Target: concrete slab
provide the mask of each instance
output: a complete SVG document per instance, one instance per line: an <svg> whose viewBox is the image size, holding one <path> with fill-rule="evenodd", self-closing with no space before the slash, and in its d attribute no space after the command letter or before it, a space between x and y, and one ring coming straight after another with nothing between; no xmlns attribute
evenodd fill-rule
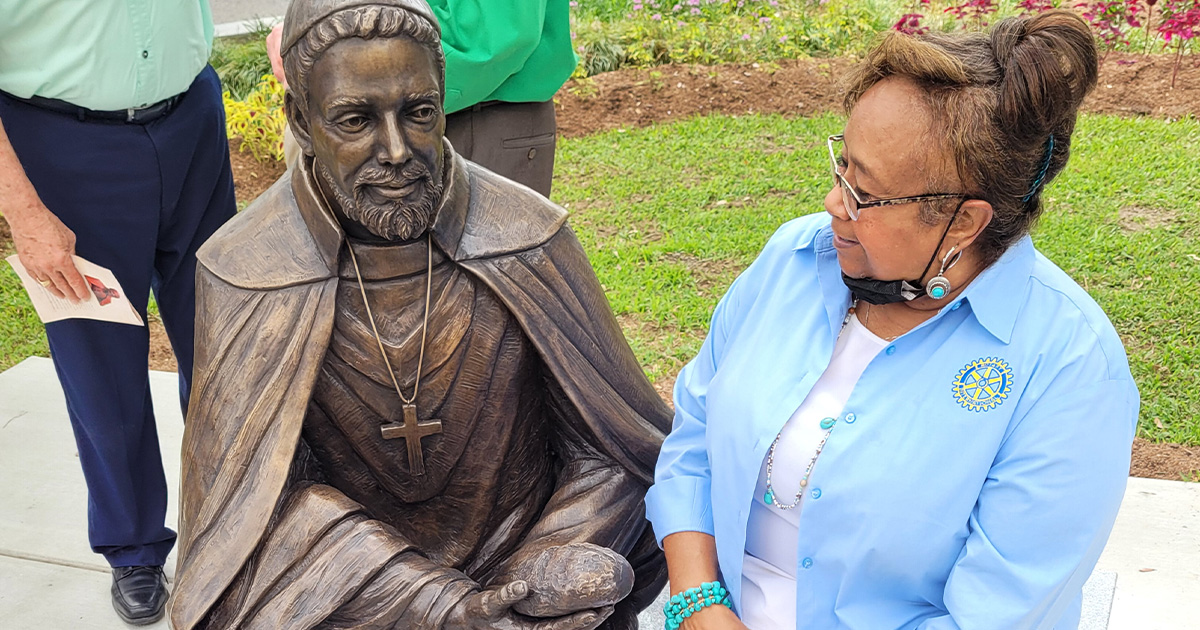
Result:
<svg viewBox="0 0 1200 630"><path fill-rule="evenodd" d="M0 556L0 627L13 630L128 630L128 626L113 611L109 592L111 577L107 571L95 571ZM168 630L168 623L165 618L154 624L142 627L151 630Z"/></svg>
<svg viewBox="0 0 1200 630"><path fill-rule="evenodd" d="M1114 630L1178 630L1200 628L1200 484L1149 479L1131 478L1115 527L1107 547L1098 564L1098 569L1119 574L1109 626Z"/></svg>
<svg viewBox="0 0 1200 630"><path fill-rule="evenodd" d="M209 0L214 24L234 23L263 18L272 18L284 15L291 0Z"/></svg>
<svg viewBox="0 0 1200 630"><path fill-rule="evenodd" d="M0 628L80 628L126 628L111 609L108 592L110 577L104 560L89 551L86 534L86 495L63 398L50 360L32 357L0 375L0 479L21 481L0 485ZM1183 630L1200 626L1200 530L1200 484L1132 478L1110 543L1084 590L1084 612L1080 630ZM169 488L173 494L178 486L179 457L183 426L178 407L176 375L158 372L150 375ZM640 616L642 628L661 629L663 596ZM167 523L173 526L177 518L173 497ZM167 575L173 575L173 556L168 562ZM150 628L167 628L165 622Z"/></svg>
<svg viewBox="0 0 1200 630"><path fill-rule="evenodd" d="M91 552L86 533L87 494L61 390L50 359L31 358L0 374L0 479L21 481L0 486L0 628L121 628L125 626L112 610L109 598L110 572L104 558ZM177 377L174 373L152 372L150 379L169 490L168 526L175 527L177 516L173 494L177 487L183 424L179 407ZM168 576L174 575L174 555L169 557L166 568ZM88 620L80 623L75 613L89 610Z"/></svg>

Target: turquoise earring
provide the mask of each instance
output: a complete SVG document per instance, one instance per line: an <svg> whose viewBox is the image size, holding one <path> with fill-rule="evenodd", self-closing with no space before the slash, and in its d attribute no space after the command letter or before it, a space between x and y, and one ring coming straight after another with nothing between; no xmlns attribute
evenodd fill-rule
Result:
<svg viewBox="0 0 1200 630"><path fill-rule="evenodd" d="M943 258L938 274L929 280L925 289L927 294L934 299L938 300L942 299L948 295L952 288L951 282L943 275L956 264L961 257L962 252L957 250L957 246L952 246Z"/></svg>

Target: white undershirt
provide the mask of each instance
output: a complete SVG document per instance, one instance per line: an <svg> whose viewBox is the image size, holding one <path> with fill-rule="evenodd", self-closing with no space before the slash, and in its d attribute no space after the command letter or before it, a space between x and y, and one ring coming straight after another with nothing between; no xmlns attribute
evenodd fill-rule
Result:
<svg viewBox="0 0 1200 630"><path fill-rule="evenodd" d="M749 517L742 579L741 614L743 623L752 630L776 630L796 628L796 579L799 517L804 504L816 487L810 484L797 508L785 510L765 504L766 478L766 463L764 458ZM799 484L826 430L819 427L822 419L839 417L858 380L869 363L889 343L866 329L853 315L837 339L831 362L802 403L784 426L773 460L772 481L776 503L792 504ZM818 459L813 472L821 466Z"/></svg>

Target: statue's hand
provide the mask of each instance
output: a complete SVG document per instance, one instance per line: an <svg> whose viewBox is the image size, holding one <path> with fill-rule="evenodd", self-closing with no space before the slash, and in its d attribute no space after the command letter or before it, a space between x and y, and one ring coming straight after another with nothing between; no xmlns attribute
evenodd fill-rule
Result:
<svg viewBox="0 0 1200 630"><path fill-rule="evenodd" d="M586 610L612 606L626 597L632 591L634 576L632 568L624 557L610 549L587 543L573 543L565 545L547 548L537 556L519 566L511 578L528 584L529 595L514 604L514 609L521 614L533 617L550 618Z"/></svg>
<svg viewBox="0 0 1200 630"><path fill-rule="evenodd" d="M450 613L442 627L446 630L593 630L612 614L613 610L611 606L595 610L589 610L551 619L532 619L515 613L512 609L515 604L524 600L530 594L527 585L521 581L513 581L501 587L471 594L459 602Z"/></svg>

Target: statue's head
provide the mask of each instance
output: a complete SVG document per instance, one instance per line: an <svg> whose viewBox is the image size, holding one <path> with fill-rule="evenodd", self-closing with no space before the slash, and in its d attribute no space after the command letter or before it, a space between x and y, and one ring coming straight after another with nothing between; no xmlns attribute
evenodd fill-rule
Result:
<svg viewBox="0 0 1200 630"><path fill-rule="evenodd" d="M375 235L390 240L410 240L427 230L442 197L445 117L443 109L444 61L437 20L424 0L293 0L286 15L281 49L289 88L284 100L288 119L304 154L313 158L314 172L344 216Z"/></svg>

